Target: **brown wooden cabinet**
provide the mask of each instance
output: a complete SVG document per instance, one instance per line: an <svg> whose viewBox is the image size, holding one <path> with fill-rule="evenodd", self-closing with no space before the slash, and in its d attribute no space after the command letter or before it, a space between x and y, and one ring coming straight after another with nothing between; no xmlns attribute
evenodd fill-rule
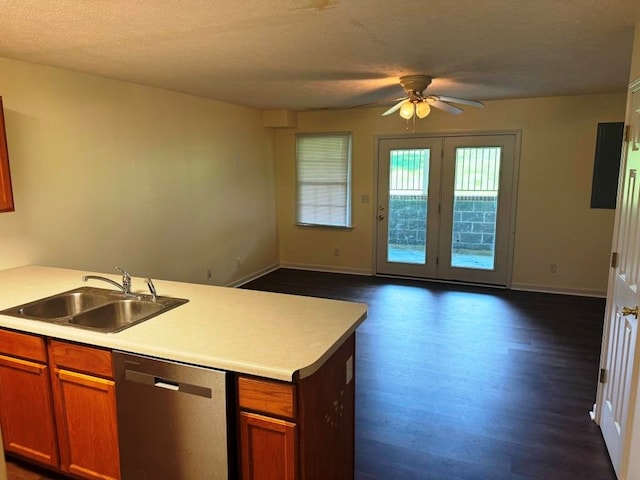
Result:
<svg viewBox="0 0 640 480"><path fill-rule="evenodd" d="M0 419L6 451L71 475L75 478L110 480L120 480L115 389L110 351L8 330L0 329ZM237 408L239 463L242 480L354 480L355 384L355 334L353 334L310 376L289 382L237 375Z"/></svg>
<svg viewBox="0 0 640 480"><path fill-rule="evenodd" d="M54 423L52 398L43 339L36 336L0 330L0 415L0 426L2 430L5 451L11 452L47 466L56 467L58 463L57 443Z"/></svg>
<svg viewBox="0 0 640 480"><path fill-rule="evenodd" d="M83 478L94 479L120 479L115 392L110 351L53 340L49 344L49 354L52 367L51 374L58 433L60 456L60 466L62 470Z"/></svg>
<svg viewBox="0 0 640 480"><path fill-rule="evenodd" d="M296 480L297 476L297 427L295 423L271 417L245 412L240 412L240 419L242 474L243 480Z"/></svg>
<svg viewBox="0 0 640 480"><path fill-rule="evenodd" d="M355 335L352 335L313 375L288 383L272 381L258 378L239 376L237 385L240 439L240 466L243 480L350 480L354 479L355 391Z"/></svg>
<svg viewBox="0 0 640 480"><path fill-rule="evenodd" d="M50 340L37 336L0 329L0 419L5 451L72 475L77 478L107 480L120 478L115 395L110 351L56 340Z"/></svg>
<svg viewBox="0 0 640 480"><path fill-rule="evenodd" d="M240 412L239 422L240 432L240 450L242 480L294 480L298 478L298 457L297 426L294 422L296 415L296 386L291 384L241 376L238 380L238 397Z"/></svg>
<svg viewBox="0 0 640 480"><path fill-rule="evenodd" d="M3 105L2 104L2 97L0 97L0 212L14 211L14 206L9 163L8 152L5 129Z"/></svg>

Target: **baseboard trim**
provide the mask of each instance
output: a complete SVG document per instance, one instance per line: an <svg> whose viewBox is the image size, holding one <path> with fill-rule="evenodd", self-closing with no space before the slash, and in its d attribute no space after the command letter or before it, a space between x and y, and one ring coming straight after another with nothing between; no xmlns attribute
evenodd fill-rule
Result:
<svg viewBox="0 0 640 480"><path fill-rule="evenodd" d="M263 269L241 278L224 286L231 287L239 287L245 284L257 279L274 271L281 267L277 263L269 266Z"/></svg>
<svg viewBox="0 0 640 480"><path fill-rule="evenodd" d="M544 293L580 296L602 298L606 298L606 291L581 289L575 289L567 287L559 287L543 285L529 284L512 283L511 288L513 290L526 291Z"/></svg>

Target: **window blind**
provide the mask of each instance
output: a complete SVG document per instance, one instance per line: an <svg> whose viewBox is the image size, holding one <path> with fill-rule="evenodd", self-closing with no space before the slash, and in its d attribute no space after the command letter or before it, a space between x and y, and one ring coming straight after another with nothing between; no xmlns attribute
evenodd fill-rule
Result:
<svg viewBox="0 0 640 480"><path fill-rule="evenodd" d="M296 139L297 179L297 224L316 225L340 227L351 227L351 135L347 133L337 134L298 134Z"/></svg>

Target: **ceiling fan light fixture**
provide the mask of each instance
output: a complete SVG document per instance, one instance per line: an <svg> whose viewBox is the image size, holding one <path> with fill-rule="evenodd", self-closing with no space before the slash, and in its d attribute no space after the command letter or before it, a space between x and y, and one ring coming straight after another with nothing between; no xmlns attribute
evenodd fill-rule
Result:
<svg viewBox="0 0 640 480"><path fill-rule="evenodd" d="M415 111L415 108L414 103L409 100L407 100L401 107L399 113L401 117L407 120L411 119L414 115Z"/></svg>
<svg viewBox="0 0 640 480"><path fill-rule="evenodd" d="M417 103L415 107L416 114L420 119L424 118L429 115L431 109L429 105L426 101L422 101L422 102Z"/></svg>
<svg viewBox="0 0 640 480"><path fill-rule="evenodd" d="M400 83L406 94L403 98L399 98L395 100L395 104L385 111L382 115L387 116L399 111L400 116L404 119L409 120L413 119L415 124L416 117L422 119L429 115L432 107L456 115L462 113L463 109L455 104L467 105L479 108L485 107L483 103L479 101L441 95L425 95L424 91L431 83L433 77L426 75L407 75L400 78Z"/></svg>

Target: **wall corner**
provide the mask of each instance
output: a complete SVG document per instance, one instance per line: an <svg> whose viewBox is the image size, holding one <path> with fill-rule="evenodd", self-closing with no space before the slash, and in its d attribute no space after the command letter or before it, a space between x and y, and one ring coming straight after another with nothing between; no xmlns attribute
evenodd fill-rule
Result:
<svg viewBox="0 0 640 480"><path fill-rule="evenodd" d="M292 110L284 109L277 109L273 110L263 110L263 126L270 128L297 128L297 112Z"/></svg>

